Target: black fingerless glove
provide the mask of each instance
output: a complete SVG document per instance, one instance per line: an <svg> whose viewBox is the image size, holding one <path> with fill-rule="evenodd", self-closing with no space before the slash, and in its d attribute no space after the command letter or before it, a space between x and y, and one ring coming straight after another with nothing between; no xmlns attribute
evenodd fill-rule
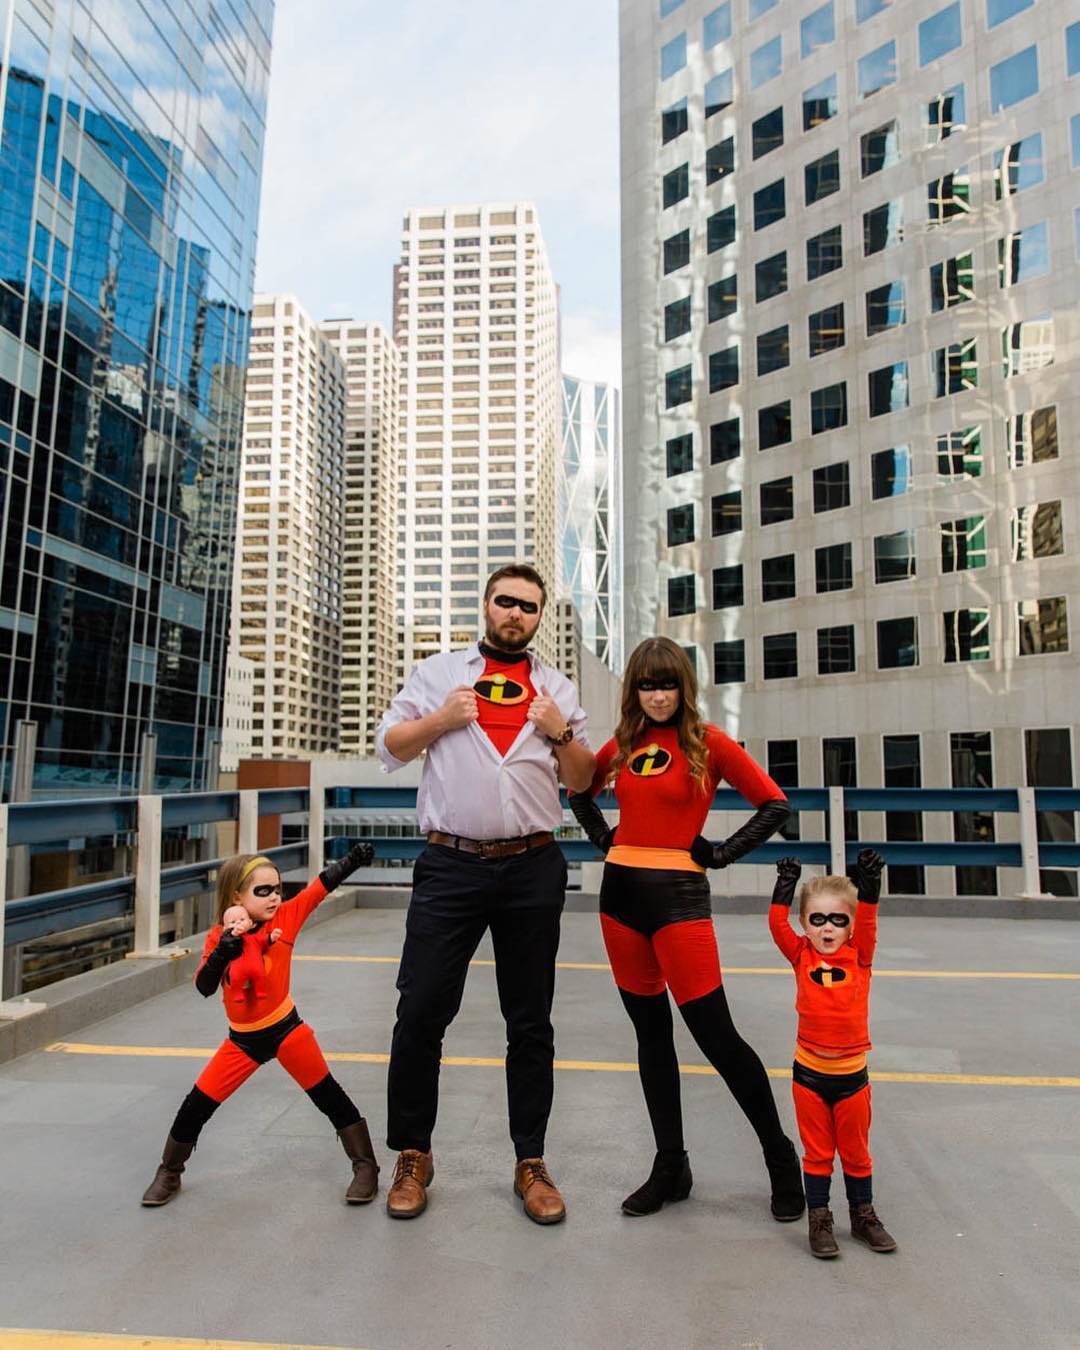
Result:
<svg viewBox="0 0 1080 1350"><path fill-rule="evenodd" d="M374 857L374 848L369 842L356 842L344 858L330 863L320 872L319 879L328 893L333 891L349 876L360 867L369 865Z"/></svg>
<svg viewBox="0 0 1080 1350"><path fill-rule="evenodd" d="M207 957L195 976L195 984L198 991L205 997L213 995L219 986L229 963L241 954L243 949L243 937L227 929L222 934L215 948Z"/></svg>
<svg viewBox="0 0 1080 1350"><path fill-rule="evenodd" d="M690 847L691 857L701 866L708 868L725 868L768 840L783 824L790 814L790 806L786 799L773 799L762 804L748 822L723 842L715 845L711 844L701 836L697 836Z"/></svg>
<svg viewBox="0 0 1080 1350"><path fill-rule="evenodd" d="M575 818L589 840L605 857L614 842L615 828L609 826L603 814L590 792L568 793L568 803Z"/></svg>
<svg viewBox="0 0 1080 1350"><path fill-rule="evenodd" d="M772 904L789 908L793 899L798 881L801 875L801 864L798 859L792 856L787 856L777 861L777 878L772 897Z"/></svg>
<svg viewBox="0 0 1080 1350"><path fill-rule="evenodd" d="M881 855L871 849L862 849L858 855L856 861L848 870L848 877L856 887L859 900L868 903L877 904L880 896L882 870L885 864Z"/></svg>

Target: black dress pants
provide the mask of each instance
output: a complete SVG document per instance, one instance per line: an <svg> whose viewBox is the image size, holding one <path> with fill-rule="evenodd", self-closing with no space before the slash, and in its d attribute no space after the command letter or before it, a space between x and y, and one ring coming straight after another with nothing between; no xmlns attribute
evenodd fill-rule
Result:
<svg viewBox="0 0 1080 1350"><path fill-rule="evenodd" d="M490 860L440 845L429 845L416 862L397 986L399 997L388 1074L388 1146L393 1150L429 1150L437 1113L440 1063L444 1032L459 1010L469 963L486 929L491 929L498 993L507 1036L506 1071L510 1132L518 1159L542 1156L553 1093L554 1036L550 1018L567 870L561 851L555 843L511 857Z"/></svg>

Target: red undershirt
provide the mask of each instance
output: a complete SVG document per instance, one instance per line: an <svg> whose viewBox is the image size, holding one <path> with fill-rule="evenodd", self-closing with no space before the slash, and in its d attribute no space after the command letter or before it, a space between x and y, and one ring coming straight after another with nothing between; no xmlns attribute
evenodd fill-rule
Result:
<svg viewBox="0 0 1080 1350"><path fill-rule="evenodd" d="M527 711L536 694L530 682L530 664L528 656L497 658L485 654L485 670L474 686L478 694L479 725L489 738L501 756L505 757L525 723Z"/></svg>

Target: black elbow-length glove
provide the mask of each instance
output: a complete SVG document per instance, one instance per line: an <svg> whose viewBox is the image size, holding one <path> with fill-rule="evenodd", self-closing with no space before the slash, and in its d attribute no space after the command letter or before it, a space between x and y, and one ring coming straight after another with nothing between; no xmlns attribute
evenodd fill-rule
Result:
<svg viewBox="0 0 1080 1350"><path fill-rule="evenodd" d="M881 873L885 864L882 856L873 850L868 848L860 851L854 864L848 869L847 876L856 887L859 900L868 903L877 904L880 898L881 880Z"/></svg>
<svg viewBox="0 0 1080 1350"><path fill-rule="evenodd" d="M722 868L730 865L768 840L784 823L790 815L790 806L785 798L771 799L759 806L748 822L721 843L713 844L700 835L695 838L691 845L690 852L693 859L700 866L707 868Z"/></svg>
<svg viewBox="0 0 1080 1350"><path fill-rule="evenodd" d="M610 827L592 795L586 792L568 793L568 803L575 818L589 840L605 856L613 844L616 828Z"/></svg>
<svg viewBox="0 0 1080 1350"><path fill-rule="evenodd" d="M210 953L195 975L195 984L197 989L205 998L213 995L219 986L229 963L241 954L243 949L243 936L234 934L231 929L226 929L222 934L215 948Z"/></svg>
<svg viewBox="0 0 1080 1350"><path fill-rule="evenodd" d="M343 858L328 864L319 874L319 879L328 893L334 890L357 869L370 864L374 857L374 847L368 842L356 842Z"/></svg>
<svg viewBox="0 0 1080 1350"><path fill-rule="evenodd" d="M777 861L777 878L772 896L771 904L789 908L794 897L798 881L801 875L801 864L798 859L792 856L787 856Z"/></svg>

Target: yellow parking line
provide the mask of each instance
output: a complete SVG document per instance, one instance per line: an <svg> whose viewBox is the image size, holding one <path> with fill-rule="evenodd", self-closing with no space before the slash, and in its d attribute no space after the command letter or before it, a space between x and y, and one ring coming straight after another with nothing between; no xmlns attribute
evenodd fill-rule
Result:
<svg viewBox="0 0 1080 1350"><path fill-rule="evenodd" d="M955 979L982 979L1080 981L1080 972L990 971L964 970L886 969L874 968L874 976L881 977ZM304 962L399 964L399 956L337 955L309 955L297 954L292 960ZM765 966L739 967L723 966L723 975L791 975L791 966ZM611 971L608 963L568 962L556 962L556 969L566 970ZM494 967L495 961L488 959L474 959L469 965Z"/></svg>
<svg viewBox="0 0 1080 1350"><path fill-rule="evenodd" d="M972 1075L889 1071L873 1071L873 1079L878 1082L925 1083L960 1085L1050 1087L1080 1088L1080 1077L1043 1076ZM205 1059L213 1053L212 1048L172 1047L56 1042L45 1047L46 1051L77 1055L191 1058ZM558 1070L633 1073L639 1069L635 1062L556 1060L554 1066ZM389 1054L377 1052L343 1052L324 1051L326 1060L334 1062L385 1064L389 1062ZM442 1065L461 1067L505 1067L502 1057L443 1056ZM709 1065L690 1064L679 1066L683 1075L710 1075L715 1072ZM775 1078L790 1078L791 1070L787 1068L769 1068L766 1073Z"/></svg>
<svg viewBox="0 0 1080 1350"><path fill-rule="evenodd" d="M134 1347L147 1350L252 1350L346 1350L348 1348L307 1345L291 1342L286 1344L276 1343L196 1338L159 1337L147 1335L72 1332L48 1330L24 1330L0 1327L0 1345L5 1350L130 1350Z"/></svg>

